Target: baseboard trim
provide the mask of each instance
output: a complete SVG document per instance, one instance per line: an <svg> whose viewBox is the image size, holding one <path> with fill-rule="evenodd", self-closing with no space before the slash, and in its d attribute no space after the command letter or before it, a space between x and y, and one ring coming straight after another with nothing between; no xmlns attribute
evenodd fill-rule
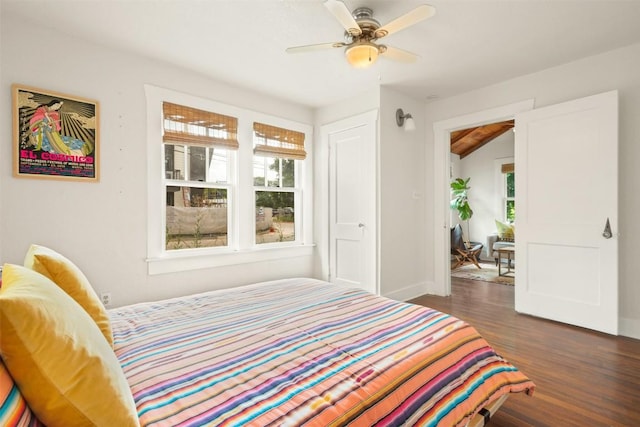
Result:
<svg viewBox="0 0 640 427"><path fill-rule="evenodd" d="M384 293L383 296L392 299L399 301L407 301L418 297L427 293L428 287L427 282L422 282L413 284L388 292Z"/></svg>
<svg viewBox="0 0 640 427"><path fill-rule="evenodd" d="M438 284L437 286L435 281L427 281L426 284L426 293L430 295L443 296L448 296L444 291L444 284Z"/></svg>
<svg viewBox="0 0 640 427"><path fill-rule="evenodd" d="M619 335L627 337L636 339L640 339L640 320L620 317L619 322Z"/></svg>

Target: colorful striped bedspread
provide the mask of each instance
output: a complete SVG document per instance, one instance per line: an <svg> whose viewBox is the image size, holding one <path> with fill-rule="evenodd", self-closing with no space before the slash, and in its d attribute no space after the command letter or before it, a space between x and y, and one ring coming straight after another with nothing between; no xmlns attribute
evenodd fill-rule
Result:
<svg viewBox="0 0 640 427"><path fill-rule="evenodd" d="M132 390L142 426L295 426L299 425L322 426L342 425L365 426L409 425L444 426L464 425L483 406L510 392L533 392L534 383L495 352L476 330L461 320L431 309L375 296L361 290L346 288L313 279L285 279L222 291L217 291L153 303L138 304L110 311L116 352Z"/></svg>

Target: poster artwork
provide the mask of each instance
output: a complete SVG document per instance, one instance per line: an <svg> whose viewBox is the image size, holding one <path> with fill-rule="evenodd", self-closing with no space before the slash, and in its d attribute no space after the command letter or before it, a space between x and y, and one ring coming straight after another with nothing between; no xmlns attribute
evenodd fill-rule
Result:
<svg viewBox="0 0 640 427"><path fill-rule="evenodd" d="M98 102L46 91L14 85L13 101L14 107L14 175L41 178L53 178L97 181L99 177L98 170Z"/></svg>

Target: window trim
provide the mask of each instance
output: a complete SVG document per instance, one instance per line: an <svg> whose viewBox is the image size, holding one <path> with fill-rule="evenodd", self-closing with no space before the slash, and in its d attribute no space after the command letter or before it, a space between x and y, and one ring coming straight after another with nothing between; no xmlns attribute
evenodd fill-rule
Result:
<svg viewBox="0 0 640 427"><path fill-rule="evenodd" d="M147 259L149 275L267 261L300 256L310 256L313 252L313 225L312 216L313 126L290 120L151 85L145 85L147 113ZM233 219L228 231L230 246L169 251L164 250L164 185L163 172L164 150L162 140L163 117L161 104L165 101L185 105L207 111L213 111L238 118L238 139L240 143L236 159L230 173L232 191L228 195L229 213ZM300 227L300 239L295 242L279 242L274 245L255 245L255 193L253 183L253 145L252 140L253 122L269 123L275 126L292 129L304 133L307 157L300 168L301 190L301 215L295 218Z"/></svg>

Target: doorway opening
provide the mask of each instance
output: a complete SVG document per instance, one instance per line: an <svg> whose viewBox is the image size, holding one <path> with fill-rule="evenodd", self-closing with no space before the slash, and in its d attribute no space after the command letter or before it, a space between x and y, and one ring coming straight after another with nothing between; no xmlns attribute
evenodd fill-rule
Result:
<svg viewBox="0 0 640 427"><path fill-rule="evenodd" d="M485 124L450 132L450 174L452 203L451 216L451 253L452 257L451 276L459 278L514 286L515 278L515 202L514 119Z"/></svg>
<svg viewBox="0 0 640 427"><path fill-rule="evenodd" d="M435 293L439 295L451 295L450 231L452 222L450 204L451 156L451 133L457 131L491 123L501 122L514 119L517 113L533 110L533 99L474 113L434 123L434 217L435 221L434 240L434 253L435 257L434 272Z"/></svg>

